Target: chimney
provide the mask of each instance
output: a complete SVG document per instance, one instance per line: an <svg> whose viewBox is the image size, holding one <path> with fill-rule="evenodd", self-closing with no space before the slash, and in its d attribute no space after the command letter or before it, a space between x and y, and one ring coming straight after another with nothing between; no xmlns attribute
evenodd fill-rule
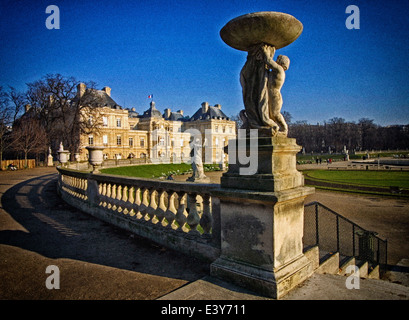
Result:
<svg viewBox="0 0 409 320"><path fill-rule="evenodd" d="M30 104L26 104L25 107L25 113L26 113L30 110L31 106Z"/></svg>
<svg viewBox="0 0 409 320"><path fill-rule="evenodd" d="M202 108L202 112L203 114L208 112L209 105L208 102L204 102L201 104Z"/></svg>
<svg viewBox="0 0 409 320"><path fill-rule="evenodd" d="M103 88L103 91L109 96L111 96L111 88L106 86L106 87Z"/></svg>
<svg viewBox="0 0 409 320"><path fill-rule="evenodd" d="M221 105L220 104L216 104L215 106L214 104L214 107L220 110L221 110Z"/></svg>
<svg viewBox="0 0 409 320"><path fill-rule="evenodd" d="M171 115L171 110L170 108L166 108L164 111L165 119L169 119Z"/></svg>
<svg viewBox="0 0 409 320"><path fill-rule="evenodd" d="M77 97L81 98L84 94L86 89L86 85L83 83L81 83L77 85Z"/></svg>
<svg viewBox="0 0 409 320"><path fill-rule="evenodd" d="M180 113L183 117L183 110L178 110L177 113Z"/></svg>

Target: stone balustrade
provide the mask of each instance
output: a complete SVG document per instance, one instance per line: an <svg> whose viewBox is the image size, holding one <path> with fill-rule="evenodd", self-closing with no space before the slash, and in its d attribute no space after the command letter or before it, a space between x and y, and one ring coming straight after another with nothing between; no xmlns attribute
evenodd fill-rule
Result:
<svg viewBox="0 0 409 320"><path fill-rule="evenodd" d="M220 184L204 184L185 182L166 181L101 174L78 171L59 167L58 189L63 199L71 205L100 219L164 246L192 256L203 258L210 262L210 275L237 284L260 294L279 299L313 274L312 262L303 254L304 199L310 194L314 192L313 188L305 187L303 177L296 169L296 155L300 150L294 139L279 136L269 138L263 137L254 140L247 136L245 141L230 140L228 144L237 145L236 151L228 156L239 160L247 151L247 146L256 141L257 169L253 175L242 175L240 170L248 165L245 161L234 164L230 161L229 170L223 174Z"/></svg>
<svg viewBox="0 0 409 320"><path fill-rule="evenodd" d="M220 210L219 199L211 195L211 191L218 185L204 184L198 184L170 181L164 181L99 174L86 173L58 167L59 174L58 189L63 199L73 206L94 216L160 244L191 255L209 260L215 260L220 255Z"/></svg>

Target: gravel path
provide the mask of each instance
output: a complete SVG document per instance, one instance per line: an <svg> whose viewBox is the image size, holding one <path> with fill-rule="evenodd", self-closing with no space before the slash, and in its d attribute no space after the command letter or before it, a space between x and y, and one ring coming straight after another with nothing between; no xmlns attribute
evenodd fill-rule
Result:
<svg viewBox="0 0 409 320"><path fill-rule="evenodd" d="M76 210L61 201L56 192L56 182L57 174L55 168L38 168L11 172L0 172L0 193L1 197L0 220L0 299L156 299L192 281L199 279L208 274L208 264L156 245L150 242L107 224L91 216ZM45 285L46 279L52 274L45 274L48 265L56 265L60 272L60 290L48 290Z"/></svg>

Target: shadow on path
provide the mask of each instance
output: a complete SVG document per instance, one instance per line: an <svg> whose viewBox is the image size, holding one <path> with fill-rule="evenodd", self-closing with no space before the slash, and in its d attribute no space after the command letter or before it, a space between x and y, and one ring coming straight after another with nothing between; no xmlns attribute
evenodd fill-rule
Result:
<svg viewBox="0 0 409 320"><path fill-rule="evenodd" d="M48 174L21 182L8 189L1 198L2 207L12 218L28 231L14 230L6 230L0 231L0 244L17 247L37 253L52 259L65 258L83 261L106 266L148 274L192 281L199 279L208 274L209 270L209 264L169 249L164 248L128 232L108 224L69 206L58 195L56 191L57 183L57 174Z"/></svg>

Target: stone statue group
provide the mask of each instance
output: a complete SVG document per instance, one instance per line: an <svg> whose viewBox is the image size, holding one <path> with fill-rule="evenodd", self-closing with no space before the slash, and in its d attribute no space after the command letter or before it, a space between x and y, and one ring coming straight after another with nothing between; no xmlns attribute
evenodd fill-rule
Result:
<svg viewBox="0 0 409 320"><path fill-rule="evenodd" d="M259 135L264 136L273 136L280 134L287 136L288 130L287 124L281 112L283 102L281 92L280 92L285 80L285 72L289 67L290 61L288 57L280 54L274 62L273 58L275 53L275 47L267 44L259 44L251 48L248 52L247 60L240 74L240 82L242 87L245 109L240 112L240 116L243 122L242 129L258 129Z"/></svg>

